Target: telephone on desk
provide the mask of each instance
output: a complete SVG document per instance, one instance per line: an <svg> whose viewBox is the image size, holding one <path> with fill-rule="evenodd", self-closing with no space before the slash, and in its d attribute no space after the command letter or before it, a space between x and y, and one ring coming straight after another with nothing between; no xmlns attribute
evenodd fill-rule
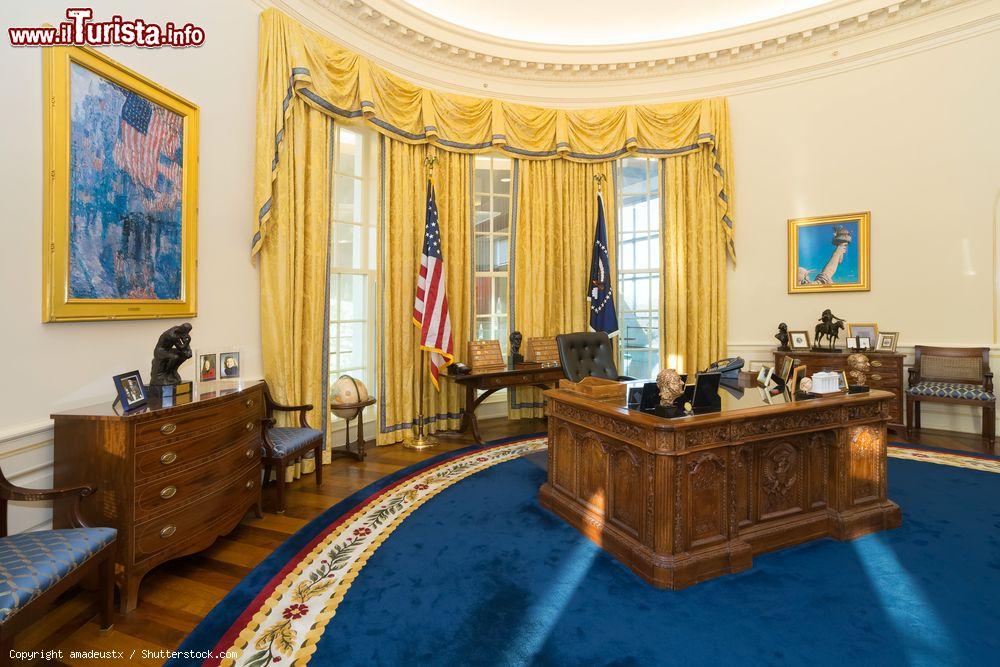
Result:
<svg viewBox="0 0 1000 667"><path fill-rule="evenodd" d="M744 367L745 363L744 359L740 357L722 359L712 363L704 372L709 373L719 373L723 380L737 380L740 369Z"/></svg>

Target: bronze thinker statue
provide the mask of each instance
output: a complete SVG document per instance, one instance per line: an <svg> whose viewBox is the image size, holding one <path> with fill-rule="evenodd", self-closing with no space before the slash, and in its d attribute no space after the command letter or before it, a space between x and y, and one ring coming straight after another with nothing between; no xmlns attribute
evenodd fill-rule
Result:
<svg viewBox="0 0 1000 667"><path fill-rule="evenodd" d="M789 351L790 349L788 345L789 341L789 336L786 323L780 323L778 326L778 331L774 337L778 340L780 344L778 349L781 351Z"/></svg>
<svg viewBox="0 0 1000 667"><path fill-rule="evenodd" d="M170 386L180 384L182 379L176 369L193 355L190 347L192 326L189 322L169 329L160 334L154 350L154 356L152 361L149 386Z"/></svg>

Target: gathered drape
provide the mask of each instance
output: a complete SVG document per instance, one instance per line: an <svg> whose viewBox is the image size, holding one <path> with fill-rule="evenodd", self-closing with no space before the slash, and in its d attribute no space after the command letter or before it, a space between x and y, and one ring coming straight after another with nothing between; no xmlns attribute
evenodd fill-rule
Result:
<svg viewBox="0 0 1000 667"><path fill-rule="evenodd" d="M672 103L575 110L553 109L445 93L418 87L271 8L261 15L252 253L260 256L262 336L265 376L278 400L317 405L312 420L326 422L329 232L332 121L364 125L381 134L380 164L378 346L379 445L398 441L412 426L417 411L415 378L428 382L426 370L417 368L417 332L410 319L424 223L425 154L439 156L435 177L456 356L464 356L472 307L471 154L495 150L515 158L517 191L513 199L512 326L529 338L587 329L586 293L596 213L595 173L610 174L612 162L629 154L662 160L663 267L661 329L665 365L691 371L726 353L725 268L727 255L733 258L732 159L727 100L719 98ZM430 390L423 410L431 430L457 427L463 404L454 385L444 382L440 393ZM539 415L537 391L511 391L511 416ZM604 188L609 238L614 238L614 185L609 177Z"/></svg>
<svg viewBox="0 0 1000 667"><path fill-rule="evenodd" d="M471 249L469 214L471 203L470 177L472 157L466 154L446 153L432 146L407 144L384 138L381 145L380 187L379 336L378 372L380 408L377 444L393 444L413 430L418 409L417 381L424 382L424 421L429 432L458 428L464 404L464 393L454 382L442 381L439 393L432 385L427 368L428 354L419 352L419 330L412 322L416 277L419 272L424 229L427 175L424 158L429 155L439 158L434 167L434 180L454 349L457 356L463 359L469 336L468 318L463 315L471 308L471 281L468 266Z"/></svg>
<svg viewBox="0 0 1000 667"><path fill-rule="evenodd" d="M609 239L614 238L614 204L611 174L612 163L582 164L561 160L544 162L517 160L515 168L515 216L513 220L514 271L510 280L516 286L510 320L512 329L520 330L525 338L588 330L589 304L586 298L597 209L595 174L605 175L604 201ZM511 418L542 417L540 390L531 388L509 390L509 414Z"/></svg>

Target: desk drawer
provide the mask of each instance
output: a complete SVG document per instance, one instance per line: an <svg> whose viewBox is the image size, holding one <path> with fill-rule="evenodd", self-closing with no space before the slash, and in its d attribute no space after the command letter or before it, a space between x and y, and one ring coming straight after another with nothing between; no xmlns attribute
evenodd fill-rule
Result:
<svg viewBox="0 0 1000 667"><path fill-rule="evenodd" d="M235 421L217 430L204 435L178 441L152 448L146 448L135 453L135 475L137 480L142 480L151 476L167 473L189 466L230 446L235 442L244 440L251 434L257 434L255 440L259 442L260 427L260 419L250 415L243 415L239 421Z"/></svg>
<svg viewBox="0 0 1000 667"><path fill-rule="evenodd" d="M234 472L231 483L197 502L135 526L133 563L139 563L165 552L181 552L207 534L217 535L217 524L229 519L234 507L249 507L260 496L260 464L252 464L246 468Z"/></svg>
<svg viewBox="0 0 1000 667"><path fill-rule="evenodd" d="M237 394L208 407L170 417L165 417L142 423L136 426L135 436L136 448L154 446L190 435L214 426L221 422L239 419L257 421L257 428L264 414L262 393L258 390L242 394Z"/></svg>
<svg viewBox="0 0 1000 667"><path fill-rule="evenodd" d="M260 438L254 435L232 446L220 456L186 471L137 486L135 493L135 507L136 521L140 522L167 511L186 505L207 495L231 482L231 471L237 470L253 461L259 465L261 450Z"/></svg>

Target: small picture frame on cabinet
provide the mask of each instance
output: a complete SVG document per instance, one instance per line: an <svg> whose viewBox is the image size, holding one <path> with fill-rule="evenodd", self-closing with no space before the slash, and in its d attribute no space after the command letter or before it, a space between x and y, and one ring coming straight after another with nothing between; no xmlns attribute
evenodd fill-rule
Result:
<svg viewBox="0 0 1000 667"><path fill-rule="evenodd" d="M897 347L899 332L880 331L877 336L875 351L880 352L895 352Z"/></svg>
<svg viewBox="0 0 1000 667"><path fill-rule="evenodd" d="M808 331L790 331L789 333L790 347L794 350L807 350L811 348L811 344Z"/></svg>
<svg viewBox="0 0 1000 667"><path fill-rule="evenodd" d="M858 339L855 337L848 337L846 340L846 347L850 350L854 350L858 349Z"/></svg>
<svg viewBox="0 0 1000 667"><path fill-rule="evenodd" d="M148 399L146 387L143 382L139 370L133 371L113 376L113 380L117 393L116 403L120 403L126 412L146 406Z"/></svg>
<svg viewBox="0 0 1000 667"><path fill-rule="evenodd" d="M863 336L858 338L858 350L870 350L872 347L872 339L868 337Z"/></svg>

